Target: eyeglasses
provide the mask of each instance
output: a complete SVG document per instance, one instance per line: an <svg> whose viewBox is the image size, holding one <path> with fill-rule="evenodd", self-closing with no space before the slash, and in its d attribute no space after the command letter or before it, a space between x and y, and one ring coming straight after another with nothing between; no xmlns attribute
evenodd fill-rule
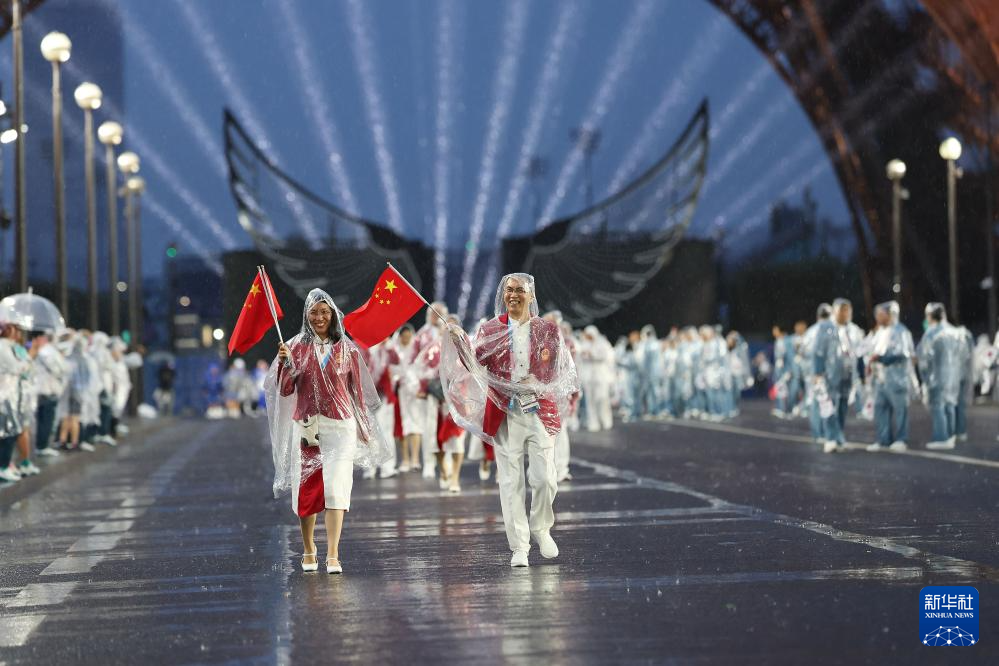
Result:
<svg viewBox="0 0 999 666"><path fill-rule="evenodd" d="M514 287L506 287L505 292L506 294L510 294L525 295L528 291L522 287L512 288Z"/></svg>

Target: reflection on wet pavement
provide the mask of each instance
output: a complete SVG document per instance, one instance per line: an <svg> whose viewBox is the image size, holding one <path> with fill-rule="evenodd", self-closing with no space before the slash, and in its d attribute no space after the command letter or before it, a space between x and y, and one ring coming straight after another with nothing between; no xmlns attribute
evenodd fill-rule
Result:
<svg viewBox="0 0 999 666"><path fill-rule="evenodd" d="M97 455L47 485L43 474L32 492L8 503L0 496L0 663L337 663L519 662L529 659L554 663L688 660L801 664L802 655L861 661L877 653L920 656L913 634L916 593L926 583L978 584L987 614L999 606L984 590L999 581L994 564L903 538L904 532L818 519L790 495L778 507L752 501L696 475L721 463L702 458L695 467L632 460L609 451L598 438L579 437L572 482L561 488L556 503L559 558L546 562L533 550L530 569L511 570L494 481L479 483L474 465L464 468L462 495L443 495L415 473L385 480L357 480L341 547L344 576L299 571L300 536L287 499L270 499L270 462L260 421L218 422L183 421ZM874 631L844 646L842 632L872 626ZM321 559L326 551L322 527L316 534Z"/></svg>

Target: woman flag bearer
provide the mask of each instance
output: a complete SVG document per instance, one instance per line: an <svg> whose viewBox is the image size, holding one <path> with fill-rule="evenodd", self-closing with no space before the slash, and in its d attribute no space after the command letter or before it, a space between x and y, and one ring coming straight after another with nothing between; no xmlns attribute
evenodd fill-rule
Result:
<svg viewBox="0 0 999 666"><path fill-rule="evenodd" d="M502 277L495 301L495 318L483 324L473 341L458 325L449 325L444 348L440 374L453 418L458 425L496 447L497 470L503 518L514 567L527 567L531 535L538 544L543 558L554 558L560 553L550 533L554 520L553 503L557 488L555 442L567 413L571 396L579 390L575 366L558 324L539 318L534 279L529 274L517 273ZM526 496L524 454L528 455L527 479L532 491L530 518L525 508Z"/></svg>
<svg viewBox="0 0 999 666"><path fill-rule="evenodd" d="M313 537L316 515L324 509L328 543L327 573L342 573L338 547L345 513L349 511L354 463L369 468L383 463L392 455L389 446L378 426L377 413L380 403L374 384L357 346L343 333L343 317L330 296L323 290L313 289L306 298L301 333L280 346L265 382L266 399L275 470L274 492L291 491L293 509L299 517L304 546L302 565L303 571L316 571L318 567L317 552Z"/></svg>

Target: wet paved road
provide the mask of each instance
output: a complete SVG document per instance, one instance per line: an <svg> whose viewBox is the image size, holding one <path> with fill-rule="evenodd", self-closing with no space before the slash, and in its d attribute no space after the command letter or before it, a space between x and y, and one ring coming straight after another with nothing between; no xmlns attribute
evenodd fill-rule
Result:
<svg viewBox="0 0 999 666"><path fill-rule="evenodd" d="M299 530L286 500L270 499L270 463L261 421L180 421L152 425L120 447L59 459L44 475L0 492L0 664L131 663L688 663L695 664L942 663L945 655L919 644L917 592L927 584L974 584L982 595L982 643L946 658L947 663L999 663L999 583L999 445L994 440L998 412L979 408L973 416L972 443L946 456L850 453L828 457L806 443L801 422L773 422L759 403L732 424L636 423L600 435L574 437L574 481L559 488L554 534L563 554L547 564L534 551L530 569L510 570L494 482L479 483L474 466L465 466L462 496L443 496L419 476L357 482L341 548L346 575L304 574L298 571ZM871 437L861 425L848 433L859 442Z"/></svg>

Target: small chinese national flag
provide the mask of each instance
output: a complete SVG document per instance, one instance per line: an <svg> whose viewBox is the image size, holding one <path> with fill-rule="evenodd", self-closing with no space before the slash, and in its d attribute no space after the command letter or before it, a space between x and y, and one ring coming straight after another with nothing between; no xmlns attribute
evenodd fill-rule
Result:
<svg viewBox="0 0 999 666"><path fill-rule="evenodd" d="M372 295L364 305L344 317L344 324L346 329L353 339L367 347L377 344L385 339L406 322L425 304L424 300L393 267L389 266L380 276Z"/></svg>
<svg viewBox="0 0 999 666"><path fill-rule="evenodd" d="M228 346L229 356L234 352L243 354L263 338L264 334L276 323L269 309L264 289L268 289L274 304L277 318L282 319L283 313L268 279L265 286L261 273L258 272L245 301L229 340Z"/></svg>

